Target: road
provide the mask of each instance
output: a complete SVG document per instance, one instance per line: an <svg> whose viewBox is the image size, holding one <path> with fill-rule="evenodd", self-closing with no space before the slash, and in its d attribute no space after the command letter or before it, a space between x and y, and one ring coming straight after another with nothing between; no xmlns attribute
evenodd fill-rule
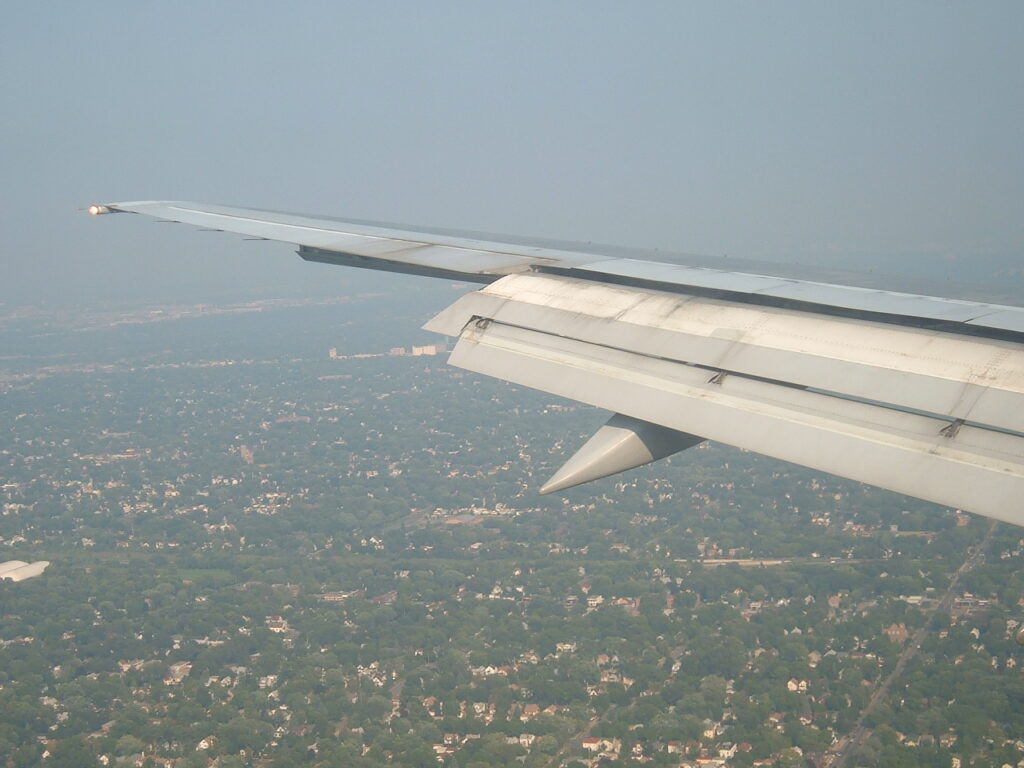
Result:
<svg viewBox="0 0 1024 768"><path fill-rule="evenodd" d="M864 742L871 732L865 725L865 721L878 705L887 698L895 680L901 676L908 662L914 657L933 628L933 620L938 611L948 612L952 605L960 579L983 560L983 554L994 533L997 523L993 521L981 543L976 547L969 550L967 557L951 578L948 589L943 596L930 610L923 624L908 641L893 670L875 689L868 703L861 712L855 725L850 733L842 738L826 753L827 765L831 768L845 768L851 756Z"/></svg>

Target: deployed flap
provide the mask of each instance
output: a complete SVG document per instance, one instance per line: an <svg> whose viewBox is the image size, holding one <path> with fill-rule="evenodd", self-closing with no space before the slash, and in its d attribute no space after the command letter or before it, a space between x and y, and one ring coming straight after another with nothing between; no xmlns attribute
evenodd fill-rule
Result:
<svg viewBox="0 0 1024 768"><path fill-rule="evenodd" d="M710 376L707 369L493 322L471 323L461 336L449 360L453 365L677 429L702 435L713 440L1024 526L1024 437L962 423L955 431L946 420L734 374Z"/></svg>
<svg viewBox="0 0 1024 768"><path fill-rule="evenodd" d="M563 490L640 466L676 453L702 442L704 438L620 414L615 414L571 457L538 492L545 494Z"/></svg>

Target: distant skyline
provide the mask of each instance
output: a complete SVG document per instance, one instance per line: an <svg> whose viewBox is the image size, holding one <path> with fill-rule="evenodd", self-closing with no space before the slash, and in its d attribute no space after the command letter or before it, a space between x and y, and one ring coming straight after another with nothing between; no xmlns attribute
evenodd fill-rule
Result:
<svg viewBox="0 0 1024 768"><path fill-rule="evenodd" d="M77 209L96 202L149 198L195 200L748 258L846 266L926 264L964 276L973 260L1010 269L1024 266L1024 51L1020 45L1024 8L1020 3L678 3L557 2L534 6L469 3L178 3L171 6L114 1L102 4L16 5L7 10L0 40L4 178L0 215L4 244L0 303L56 305L334 292L381 284L382 277L302 263L284 247L122 217L95 220Z"/></svg>

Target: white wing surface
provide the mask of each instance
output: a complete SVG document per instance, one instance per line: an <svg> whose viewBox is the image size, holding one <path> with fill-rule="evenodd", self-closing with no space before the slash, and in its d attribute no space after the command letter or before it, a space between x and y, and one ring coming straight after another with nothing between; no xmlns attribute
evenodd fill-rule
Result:
<svg viewBox="0 0 1024 768"><path fill-rule="evenodd" d="M92 213L128 212L297 245L307 260L487 283L438 315L425 327L457 338L451 364L598 406L616 414L541 490L548 493L634 467L710 439L1023 526L1024 522L1024 309L600 255L375 224L228 207L175 202L131 202L92 206Z"/></svg>

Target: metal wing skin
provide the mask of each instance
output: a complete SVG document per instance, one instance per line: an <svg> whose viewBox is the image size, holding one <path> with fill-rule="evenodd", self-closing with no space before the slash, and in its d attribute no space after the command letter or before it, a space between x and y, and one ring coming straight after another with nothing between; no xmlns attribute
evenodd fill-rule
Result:
<svg viewBox="0 0 1024 768"><path fill-rule="evenodd" d="M459 299L424 327L457 338L450 364L597 406L616 414L540 490L554 492L653 461L707 438L1022 526L1024 520L1024 308L889 292L594 254L376 224L193 203L154 201L92 205L91 213L127 212L295 244L304 259L483 283L484 287Z"/></svg>

